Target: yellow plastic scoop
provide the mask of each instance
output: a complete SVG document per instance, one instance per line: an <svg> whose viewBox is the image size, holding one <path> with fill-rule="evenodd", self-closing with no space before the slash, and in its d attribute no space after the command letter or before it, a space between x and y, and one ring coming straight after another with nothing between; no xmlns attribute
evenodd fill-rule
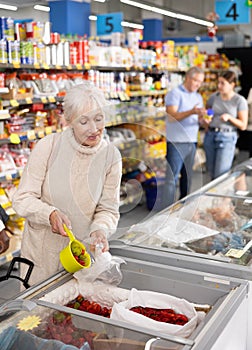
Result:
<svg viewBox="0 0 252 350"><path fill-rule="evenodd" d="M76 240L74 235L70 229L64 224L63 225L64 229L68 236L69 236L70 240L69 244L60 252L60 260L62 265L65 269L67 271L71 273L74 273L83 268L89 268L91 265L91 258L89 254L86 250L86 247L80 241Z"/></svg>

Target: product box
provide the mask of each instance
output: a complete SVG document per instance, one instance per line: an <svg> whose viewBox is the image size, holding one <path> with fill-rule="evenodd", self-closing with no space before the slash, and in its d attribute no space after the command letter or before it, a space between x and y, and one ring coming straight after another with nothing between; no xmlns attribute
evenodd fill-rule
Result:
<svg viewBox="0 0 252 350"><path fill-rule="evenodd" d="M22 93L17 90L19 89L14 88L10 88L8 93L1 94L1 98L4 100L9 100L13 99L17 100L29 98L33 98L33 88L28 88L22 89L22 91L25 90Z"/></svg>

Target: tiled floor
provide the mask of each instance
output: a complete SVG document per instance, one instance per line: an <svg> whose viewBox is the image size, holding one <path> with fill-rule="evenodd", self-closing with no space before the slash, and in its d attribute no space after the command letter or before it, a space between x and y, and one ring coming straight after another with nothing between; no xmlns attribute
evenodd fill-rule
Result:
<svg viewBox="0 0 252 350"><path fill-rule="evenodd" d="M147 209L146 204L143 198L140 204L134 207L131 206L123 208L118 226L118 230L125 232L127 228L134 224L146 219L149 214L150 216L150 211ZM19 287L20 283L17 279L12 278L6 281L0 281L0 305L6 301L13 298L19 291ZM192 192L193 192L202 187L206 181L205 178L205 174L200 171L194 171L193 179L192 184ZM235 160L234 165L248 159L248 152L239 152ZM0 277L5 275L10 264L5 264L0 267ZM18 269L12 273L18 275L19 271Z"/></svg>

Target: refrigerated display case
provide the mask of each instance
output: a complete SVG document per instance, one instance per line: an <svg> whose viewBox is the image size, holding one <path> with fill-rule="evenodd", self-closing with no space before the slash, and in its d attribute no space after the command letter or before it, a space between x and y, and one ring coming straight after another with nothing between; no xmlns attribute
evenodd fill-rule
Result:
<svg viewBox="0 0 252 350"><path fill-rule="evenodd" d="M252 249L252 200L251 193L252 161L251 159L235 167L228 173L210 183L166 209L131 227L125 232L118 232L110 238L110 250L113 255L124 255L128 257L161 264L175 268L182 268L210 273L216 275L228 276L243 279L249 282L248 307L247 311L248 316L247 349L252 348L252 334L248 331L252 326ZM245 187L238 187L245 184Z"/></svg>
<svg viewBox="0 0 252 350"><path fill-rule="evenodd" d="M219 195L223 195L239 197L245 198L252 197L252 159L243 162L234 167L229 174L225 174L223 178L220 178L216 184L214 182L209 184L207 192Z"/></svg>
<svg viewBox="0 0 252 350"><path fill-rule="evenodd" d="M100 349L140 350L144 349L159 350L218 350L227 349L231 350L246 349L247 303L248 283L243 280L206 273L180 268L176 268L153 262L130 258L120 254L125 263L121 264L122 279L121 283L113 288L113 293L108 293L107 287L100 290L108 296L116 299L119 294L121 299L128 298L132 288L142 291L157 293L184 301L189 302L197 314L197 322L191 332L185 336L173 334L148 328L144 323L134 324L130 322L101 316L70 307L71 303L80 293L80 282L73 276L65 272L60 273L23 292L14 300L6 303L0 309L0 336L1 346L5 345L4 350L17 349L27 350L40 349L63 349L64 344L68 344L69 349L95 350ZM88 284L83 284L82 289L88 289Z"/></svg>

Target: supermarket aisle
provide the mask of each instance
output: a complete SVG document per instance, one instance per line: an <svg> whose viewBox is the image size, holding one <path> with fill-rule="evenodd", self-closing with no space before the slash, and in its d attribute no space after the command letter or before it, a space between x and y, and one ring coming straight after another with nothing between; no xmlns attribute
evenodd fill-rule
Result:
<svg viewBox="0 0 252 350"><path fill-rule="evenodd" d="M134 224L144 220L150 215L152 215L155 213L150 212L147 208L144 197L141 202L135 207L129 207L122 210L121 216L118 227L118 230L123 233L129 227ZM1 304L15 296L19 290L19 281L16 279L8 279L10 280L0 282L0 304ZM198 170L194 172L192 184L192 192L193 192L202 187L204 183L205 178L205 174ZM244 161L248 159L248 152L243 151L238 153L234 162L234 166L235 165ZM0 276L5 276L9 265L7 264L0 266ZM17 269L13 274L18 274L19 272Z"/></svg>

